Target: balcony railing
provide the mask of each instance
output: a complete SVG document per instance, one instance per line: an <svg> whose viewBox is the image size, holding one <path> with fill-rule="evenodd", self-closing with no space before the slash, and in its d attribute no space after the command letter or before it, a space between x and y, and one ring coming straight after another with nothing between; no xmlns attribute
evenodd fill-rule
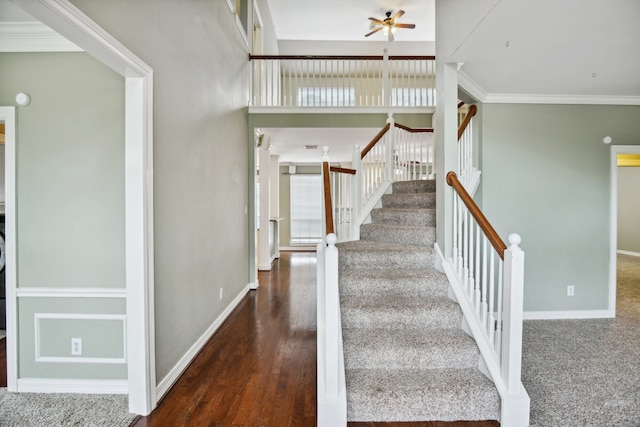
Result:
<svg viewBox="0 0 640 427"><path fill-rule="evenodd" d="M390 56L386 53L380 56L249 56L252 63L252 84L251 107L286 107L290 108L327 107L358 107L362 108L377 107L436 107L435 82L435 56Z"/></svg>

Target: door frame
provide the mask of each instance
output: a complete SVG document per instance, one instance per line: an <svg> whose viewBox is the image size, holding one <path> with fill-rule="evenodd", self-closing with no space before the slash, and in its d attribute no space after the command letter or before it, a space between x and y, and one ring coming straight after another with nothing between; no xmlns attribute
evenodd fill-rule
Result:
<svg viewBox="0 0 640 427"><path fill-rule="evenodd" d="M125 78L125 251L126 273L126 351L128 378L129 411L136 414L148 415L157 404L155 361L154 309L153 174L153 69L98 25L67 0L10 0L15 4ZM17 348L7 340L7 362L12 359L12 377L7 380L15 385L17 381L17 371L14 364L17 360ZM14 309L11 321L16 328L15 293L11 303ZM7 191L15 191L15 174L12 188Z"/></svg>
<svg viewBox="0 0 640 427"><path fill-rule="evenodd" d="M610 152L610 223L610 238L609 295L609 311L610 317L615 317L616 313L616 296L617 274L617 256L618 206L618 173L617 158L618 154L640 154L640 145L612 145Z"/></svg>

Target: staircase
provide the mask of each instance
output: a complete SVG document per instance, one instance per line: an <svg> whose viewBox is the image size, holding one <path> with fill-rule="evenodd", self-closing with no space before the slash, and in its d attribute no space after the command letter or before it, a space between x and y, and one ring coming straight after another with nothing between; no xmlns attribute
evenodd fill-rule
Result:
<svg viewBox="0 0 640 427"><path fill-rule="evenodd" d="M479 354L475 341L462 330L463 317L459 306L448 297L448 282L444 274L435 269L436 254L433 248L435 237L435 181L394 182L391 194L383 195L381 209L374 209L371 215L372 223L361 225L361 240L339 244L339 277L347 394L347 416L349 421L417 421L498 420L500 412L500 398L492 382L478 370Z"/></svg>

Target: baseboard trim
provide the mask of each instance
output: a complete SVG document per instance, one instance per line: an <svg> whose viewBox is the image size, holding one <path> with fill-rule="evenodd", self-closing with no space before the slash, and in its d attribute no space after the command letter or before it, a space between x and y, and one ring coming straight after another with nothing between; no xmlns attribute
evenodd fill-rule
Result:
<svg viewBox="0 0 640 427"><path fill-rule="evenodd" d="M576 310L574 311L525 311L523 314L523 320L559 320L564 319L568 320L573 319L599 319L616 317L608 310Z"/></svg>
<svg viewBox="0 0 640 427"><path fill-rule="evenodd" d="M91 394L128 394L128 380L92 380L70 379L23 378L18 378L16 392L29 393L68 393Z"/></svg>
<svg viewBox="0 0 640 427"><path fill-rule="evenodd" d="M308 246L310 247L304 246L295 246L293 247L281 247L279 248L282 253L282 251L289 252L315 252L317 247L313 246Z"/></svg>
<svg viewBox="0 0 640 427"><path fill-rule="evenodd" d="M242 300L251 288L251 284L247 284L243 289L231 302L227 307L205 332L191 347L166 376L160 382L156 388L156 397L158 401L167 393L183 373L195 357L209 340L226 319Z"/></svg>
<svg viewBox="0 0 640 427"><path fill-rule="evenodd" d="M617 253L620 254L633 256L638 257L640 257L640 253L636 252L629 251L623 250L617 250Z"/></svg>

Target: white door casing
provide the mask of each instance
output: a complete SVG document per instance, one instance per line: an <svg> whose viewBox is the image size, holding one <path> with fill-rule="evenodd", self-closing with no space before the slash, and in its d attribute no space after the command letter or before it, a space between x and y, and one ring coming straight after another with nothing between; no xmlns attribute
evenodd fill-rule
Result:
<svg viewBox="0 0 640 427"><path fill-rule="evenodd" d="M154 305L153 224L153 69L95 23L67 0L10 0L15 4L90 54L125 78L125 220L126 284L127 348L129 409L132 413L148 415L157 404L155 370ZM7 323L16 329L15 291L15 248L8 247L9 264L7 280ZM15 344L16 330L8 330L12 337L7 343L8 383L15 386L17 379L17 351ZM11 210L9 195L15 198L15 162L11 171L7 167L7 204ZM8 245L16 245L8 229ZM15 232L15 216L7 212L10 219ZM16 161L8 146L7 160L11 154ZM1 109L0 114L10 114Z"/></svg>

